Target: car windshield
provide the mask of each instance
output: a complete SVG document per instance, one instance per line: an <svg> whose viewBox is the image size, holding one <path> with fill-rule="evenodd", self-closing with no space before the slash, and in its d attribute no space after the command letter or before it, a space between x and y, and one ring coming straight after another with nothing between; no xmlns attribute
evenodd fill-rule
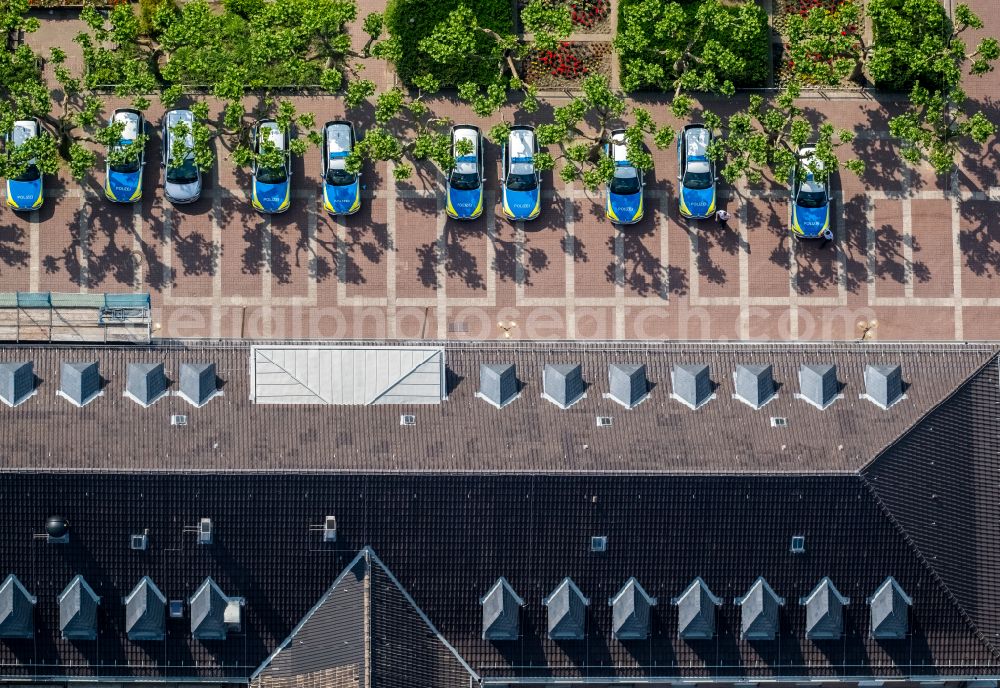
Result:
<svg viewBox="0 0 1000 688"><path fill-rule="evenodd" d="M117 173L134 173L140 170L140 162L138 154L134 158L126 162L119 164L114 164L110 165L111 171ZM124 145L116 149L120 151L127 149Z"/></svg>
<svg viewBox="0 0 1000 688"><path fill-rule="evenodd" d="M514 191L530 191L535 189L537 185L537 181L534 174L510 174L507 179L506 185L509 190Z"/></svg>
<svg viewBox="0 0 1000 688"><path fill-rule="evenodd" d="M348 172L344 169L338 169L330 168L327 173L326 178L326 184L334 186L344 186L352 184L356 181L356 176L353 174Z"/></svg>
<svg viewBox="0 0 1000 688"><path fill-rule="evenodd" d="M800 191L797 199L797 203L800 207L809 208L820 208L825 206L827 202L825 191Z"/></svg>
<svg viewBox="0 0 1000 688"><path fill-rule="evenodd" d="M688 172L684 178L684 187L694 190L702 190L711 188L713 181L713 175L709 172Z"/></svg>
<svg viewBox="0 0 1000 688"><path fill-rule="evenodd" d="M198 178L198 173L193 158L184 158L183 163L178 166L168 166L166 177L168 182L176 184L190 184L196 182Z"/></svg>
<svg viewBox="0 0 1000 688"><path fill-rule="evenodd" d="M480 185L478 173L466 173L452 172L450 179L450 184L455 190L469 191L478 189Z"/></svg>
<svg viewBox="0 0 1000 688"><path fill-rule="evenodd" d="M622 195L631 195L639 192L641 186L637 175L625 177L614 177L611 183L610 188L611 193Z"/></svg>
<svg viewBox="0 0 1000 688"><path fill-rule="evenodd" d="M272 168L266 167L258 168L256 176L258 181L265 184L279 184L285 182L286 178L286 172L284 167Z"/></svg>
<svg viewBox="0 0 1000 688"><path fill-rule="evenodd" d="M22 182L30 182L38 180L40 176L40 172L35 164L29 164L23 173L13 178L13 181Z"/></svg>

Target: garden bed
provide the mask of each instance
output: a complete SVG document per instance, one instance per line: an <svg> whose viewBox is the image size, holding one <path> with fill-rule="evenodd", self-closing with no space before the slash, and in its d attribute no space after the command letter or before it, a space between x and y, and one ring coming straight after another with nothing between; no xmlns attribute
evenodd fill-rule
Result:
<svg viewBox="0 0 1000 688"><path fill-rule="evenodd" d="M577 88L586 76L596 74L610 77L612 62L612 47L610 42L563 42L553 51L533 51L525 60L525 81L541 89Z"/></svg>
<svg viewBox="0 0 1000 688"><path fill-rule="evenodd" d="M866 84L860 69L862 51L860 36L864 29L859 7L862 0L774 0L773 26L781 41L773 48L774 81L776 86L783 87L794 77L804 86L828 89L855 89ZM822 20L823 30L807 29L795 37L795 26L815 27L813 10L825 11L830 18ZM840 73L837 66L847 64L847 74ZM859 18L857 22L847 20L851 16ZM852 63L856 65L854 69L849 68Z"/></svg>
<svg viewBox="0 0 1000 688"><path fill-rule="evenodd" d="M546 0L554 6L568 6L571 14L573 33L594 34L611 33L611 5L610 0ZM520 19L520 13L531 0L518 0L518 13Z"/></svg>

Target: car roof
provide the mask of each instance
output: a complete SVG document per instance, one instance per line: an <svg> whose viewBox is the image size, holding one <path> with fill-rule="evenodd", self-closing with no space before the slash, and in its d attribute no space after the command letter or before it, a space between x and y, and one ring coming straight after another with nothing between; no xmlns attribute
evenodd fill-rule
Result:
<svg viewBox="0 0 1000 688"><path fill-rule="evenodd" d="M346 158L351 150L351 127L348 123L342 122L335 122L327 124L325 132L329 163L329 167L335 169L344 169L346 166Z"/></svg>
<svg viewBox="0 0 1000 688"><path fill-rule="evenodd" d="M466 156L459 156L456 160L456 171L461 174L475 174L478 170L478 148L480 132L477 128L466 126L455 126L452 134L454 142L463 141L470 141L473 146L473 152Z"/></svg>
<svg viewBox="0 0 1000 688"><path fill-rule="evenodd" d="M510 172L516 174L534 174L534 148L535 134L533 129L525 128L512 129L508 137L509 154L511 163Z"/></svg>
<svg viewBox="0 0 1000 688"><path fill-rule="evenodd" d="M194 123L194 114L189 110L170 110L166 115L166 122L168 131L167 136L174 137L171 128L182 122L189 124L189 130L185 136L185 143L187 148L193 149L194 145L193 134L190 128Z"/></svg>
<svg viewBox="0 0 1000 688"><path fill-rule="evenodd" d="M140 116L138 112L129 110L116 110L111 121L114 123L124 122L125 125L121 137L121 142L130 142L135 141L140 133L139 128Z"/></svg>
<svg viewBox="0 0 1000 688"><path fill-rule="evenodd" d="M684 144L688 171L698 173L710 172L710 163L708 159L708 148L710 141L710 131L704 127L694 126L684 130Z"/></svg>
<svg viewBox="0 0 1000 688"><path fill-rule="evenodd" d="M624 130L617 130L611 133L613 134L609 143L609 150L610 156L616 164L614 174L615 177L625 179L637 177L637 169L629 163L627 152L627 146L624 134Z"/></svg>
<svg viewBox="0 0 1000 688"><path fill-rule="evenodd" d="M19 146L29 139L38 135L38 123L33 120L17 120L14 124L11 134L11 138L15 146Z"/></svg>
<svg viewBox="0 0 1000 688"><path fill-rule="evenodd" d="M815 147L804 147L799 149L798 154L799 160L813 170L818 171L826 169L823 161L815 156ZM803 176L801 184L801 190L808 192L820 192L825 191L825 184L815 179L812 171L804 170L805 174Z"/></svg>
<svg viewBox="0 0 1000 688"><path fill-rule="evenodd" d="M284 150L284 137L283 133L276 122L272 120L262 120L259 124L261 138L266 135L279 150Z"/></svg>

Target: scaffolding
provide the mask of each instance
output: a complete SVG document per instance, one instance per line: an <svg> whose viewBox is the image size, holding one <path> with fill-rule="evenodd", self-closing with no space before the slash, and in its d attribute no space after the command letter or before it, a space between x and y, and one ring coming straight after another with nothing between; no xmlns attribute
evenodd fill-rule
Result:
<svg viewBox="0 0 1000 688"><path fill-rule="evenodd" d="M146 293L111 294L107 293L92 294L48 292L0 292L0 340L22 342L120 342L149 343L151 336L151 314L150 295Z"/></svg>

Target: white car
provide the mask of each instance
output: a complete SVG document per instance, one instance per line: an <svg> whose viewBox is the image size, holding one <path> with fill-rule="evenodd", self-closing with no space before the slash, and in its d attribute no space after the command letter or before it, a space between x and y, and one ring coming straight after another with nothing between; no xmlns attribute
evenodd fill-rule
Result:
<svg viewBox="0 0 1000 688"><path fill-rule="evenodd" d="M179 109L167 112L163 119L162 128L162 139L163 145L161 165L164 169L164 196L171 202L177 204L193 203L200 197L202 186L202 175L194 160L194 137L192 131L195 119L192 111ZM180 165L172 165L172 159L176 138L173 128L182 123L187 125L187 132L184 137L183 145L188 152Z"/></svg>

